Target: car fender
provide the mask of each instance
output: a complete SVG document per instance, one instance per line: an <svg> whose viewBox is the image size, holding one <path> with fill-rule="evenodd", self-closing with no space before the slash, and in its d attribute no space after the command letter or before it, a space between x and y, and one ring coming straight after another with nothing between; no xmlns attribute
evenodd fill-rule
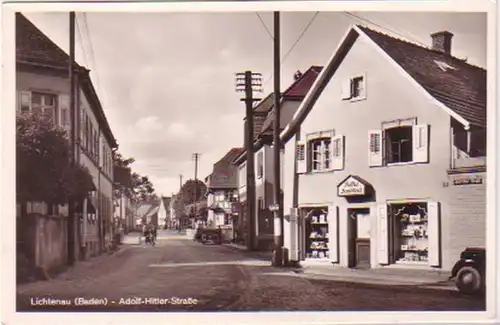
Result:
<svg viewBox="0 0 500 325"><path fill-rule="evenodd" d="M479 270L479 266L477 262L475 260L471 259L467 259L463 260L459 260L458 263L457 261L452 269L450 279L456 277L460 269L465 266L470 266L475 268Z"/></svg>

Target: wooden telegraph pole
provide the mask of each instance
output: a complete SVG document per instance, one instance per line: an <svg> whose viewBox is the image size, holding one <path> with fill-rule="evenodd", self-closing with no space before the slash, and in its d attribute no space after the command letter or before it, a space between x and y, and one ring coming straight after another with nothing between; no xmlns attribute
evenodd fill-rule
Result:
<svg viewBox="0 0 500 325"><path fill-rule="evenodd" d="M254 162L253 131L253 103L261 99L253 98L253 92L262 92L262 75L259 73L254 73L250 71L246 71L243 73L236 73L236 90L245 93L245 97L240 100L246 103L246 130L245 142L247 163L246 170L247 177L246 184L246 194L247 198L246 215L246 221L247 235L245 236L246 246L248 250L253 250L255 242L255 196L256 198L255 189Z"/></svg>
<svg viewBox="0 0 500 325"><path fill-rule="evenodd" d="M70 128L71 154L70 161L71 167L75 168L75 156L76 152L75 143L75 80L74 68L75 54L75 12L70 12L69 15L69 65L68 69L70 85ZM75 261L75 201L73 197L70 197L68 204L67 241L68 241L67 250L67 261L70 266L74 265Z"/></svg>
<svg viewBox="0 0 500 325"><path fill-rule="evenodd" d="M198 182L198 165L201 154L196 152L194 153L193 154L193 159L195 163L194 177L195 181L195 186L194 190L195 192L194 205L194 209L195 223L196 221L197 214L198 210L197 208L198 202L198 190L197 186Z"/></svg>
<svg viewBox="0 0 500 325"><path fill-rule="evenodd" d="M280 157L281 153L280 130L280 101L281 97L280 82L280 75L281 71L280 66L280 15L279 11L275 11L274 14L274 106L273 141L273 155L274 185L273 191L274 201L274 205L273 209L274 215L275 251L273 257L273 266L283 266L283 231L284 229L282 199L281 190L281 170Z"/></svg>

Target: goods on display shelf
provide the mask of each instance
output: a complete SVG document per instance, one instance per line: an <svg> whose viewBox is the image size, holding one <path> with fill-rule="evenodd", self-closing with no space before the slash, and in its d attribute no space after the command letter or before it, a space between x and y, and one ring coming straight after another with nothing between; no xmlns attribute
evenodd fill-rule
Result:
<svg viewBox="0 0 500 325"><path fill-rule="evenodd" d="M328 232L327 215L324 209L311 209L308 214L307 218L305 218L306 226L306 257L310 259L328 259L329 255L328 240L329 235Z"/></svg>
<svg viewBox="0 0 500 325"><path fill-rule="evenodd" d="M400 247L399 261L404 262L427 262L428 258L428 230L427 215L425 207L417 204L403 206L395 215L399 218L399 224L400 234L399 239L400 243Z"/></svg>

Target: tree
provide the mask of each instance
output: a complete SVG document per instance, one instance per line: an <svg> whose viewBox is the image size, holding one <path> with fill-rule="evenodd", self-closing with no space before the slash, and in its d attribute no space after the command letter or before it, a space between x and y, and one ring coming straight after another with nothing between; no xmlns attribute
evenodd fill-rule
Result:
<svg viewBox="0 0 500 325"><path fill-rule="evenodd" d="M115 198L119 198L123 192L135 202L147 200L156 200L159 198L155 193L154 187L148 176L142 176L137 173L131 171L131 165L135 162L135 158L125 158L118 152L114 150L113 154L115 182Z"/></svg>
<svg viewBox="0 0 500 325"><path fill-rule="evenodd" d="M179 193L182 200L185 205L197 202L204 196L207 190L206 185L202 181L198 180L193 180L191 179L184 183Z"/></svg>
<svg viewBox="0 0 500 325"><path fill-rule="evenodd" d="M86 167L79 165L72 166L70 159L72 150L65 130L54 126L50 120L43 116L29 114L16 117L16 196L23 209L28 201L47 203L50 210L54 204L66 204L70 198L81 199L86 195L92 182L92 177Z"/></svg>
<svg viewBox="0 0 500 325"><path fill-rule="evenodd" d="M158 200L158 197L156 194L152 183L147 176L142 176L136 173L132 173L132 186L134 194L134 199L137 201Z"/></svg>

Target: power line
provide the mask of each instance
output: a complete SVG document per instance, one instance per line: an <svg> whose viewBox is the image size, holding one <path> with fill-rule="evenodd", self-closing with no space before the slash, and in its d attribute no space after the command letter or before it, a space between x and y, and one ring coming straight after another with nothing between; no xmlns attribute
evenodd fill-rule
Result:
<svg viewBox="0 0 500 325"><path fill-rule="evenodd" d="M396 35L398 35L411 41L425 47L426 45L419 41L412 35L408 32L406 32L407 35L404 34L396 31L394 28L390 28L384 27L368 19L352 13L350 12L343 12L341 13L345 15L350 17L347 18L353 18L363 22L366 22L375 26L383 30L389 31L390 32Z"/></svg>
<svg viewBox="0 0 500 325"><path fill-rule="evenodd" d="M263 20L259 13L257 12L255 12L255 13L263 26L272 40L274 40L274 36L270 31L266 24Z"/></svg>
<svg viewBox="0 0 500 325"><path fill-rule="evenodd" d="M83 40L83 36L80 28L80 24L77 16L76 19L76 25L78 36L78 38L80 42L80 46L82 51L84 62L85 65L88 65L89 63Z"/></svg>
<svg viewBox="0 0 500 325"><path fill-rule="evenodd" d="M86 13L83 13L83 19L84 27L86 32L90 50L90 56L96 79L96 88L100 90L100 83L98 75L98 70L95 58L94 51L92 44L91 36L89 30L87 17Z"/></svg>
<svg viewBox="0 0 500 325"><path fill-rule="evenodd" d="M282 66L286 60L292 52L303 37L314 21L320 12L318 10L313 16L305 27L299 35L295 42L293 44L283 57L280 63ZM270 74L272 75L264 82L263 87L274 77L274 74Z"/></svg>

